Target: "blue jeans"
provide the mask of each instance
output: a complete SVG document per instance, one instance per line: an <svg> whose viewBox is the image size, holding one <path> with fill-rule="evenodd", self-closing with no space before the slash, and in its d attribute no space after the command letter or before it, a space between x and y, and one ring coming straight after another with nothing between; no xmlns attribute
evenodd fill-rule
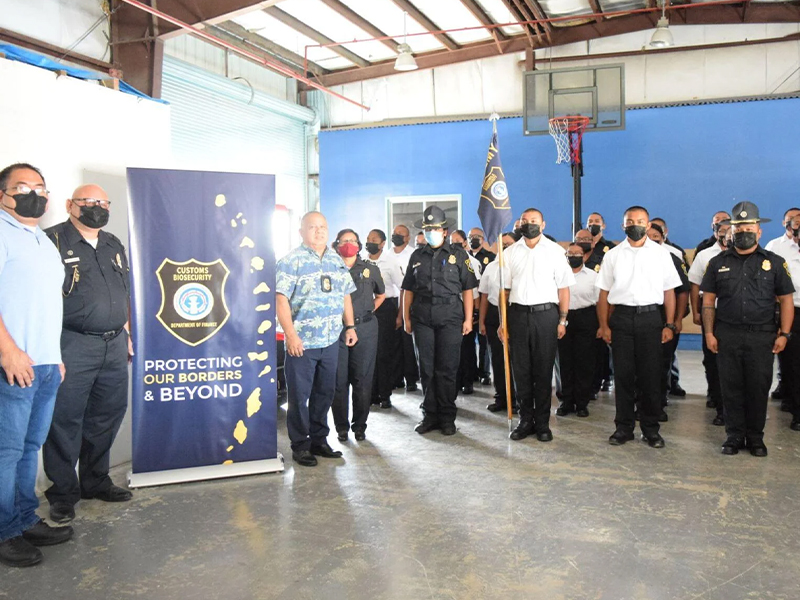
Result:
<svg viewBox="0 0 800 600"><path fill-rule="evenodd" d="M57 392L61 379L58 365L33 366L34 378L31 387L24 388L9 384L4 371L0 370L0 543L18 536L38 522L39 518L36 514L39 502L35 492L35 485L38 467L38 452L47 437L50 426Z"/></svg>
<svg viewBox="0 0 800 600"><path fill-rule="evenodd" d="M287 425L292 451L308 450L311 446L325 443L329 432L327 416L333 402L336 385L339 343L338 340L326 348L306 349L301 357L286 356L284 372L286 380L288 398Z"/></svg>

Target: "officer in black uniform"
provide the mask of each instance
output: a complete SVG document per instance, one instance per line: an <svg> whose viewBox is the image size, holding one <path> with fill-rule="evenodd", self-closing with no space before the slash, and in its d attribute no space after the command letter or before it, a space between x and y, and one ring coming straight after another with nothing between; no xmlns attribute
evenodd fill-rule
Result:
<svg viewBox="0 0 800 600"><path fill-rule="evenodd" d="M700 287L703 294L702 316L707 345L711 351L717 353L727 438L722 447L722 454L733 455L746 446L753 456L767 456L767 449L762 439L773 369L773 355L783 350L791 333L794 318L793 287L788 265L782 257L761 247L758 242L761 235L760 223L768 221L759 217L758 207L750 202L740 202L733 208L731 222L734 245L710 260ZM780 327L775 324L775 298L780 303Z"/></svg>
<svg viewBox="0 0 800 600"><path fill-rule="evenodd" d="M616 246L616 244L604 238L603 233L606 227L604 217L599 213L590 213L587 219L586 229L592 237L593 249L585 264L586 267L599 273L602 262L607 252ZM610 392L613 375L613 366L610 348L603 340L598 338L597 363L593 385L593 392L596 396L598 391ZM574 239L578 243L586 243L583 239L583 232L579 231Z"/></svg>
<svg viewBox="0 0 800 600"><path fill-rule="evenodd" d="M478 284L468 255L462 247L447 242L447 231L452 224L439 207L431 206L425 209L422 220L415 223L414 227L424 229L427 245L412 253L402 286L404 295L403 304L405 331L413 335L418 357L424 399L422 404L423 418L415 429L420 435L439 428L445 436L455 434L456 400L456 375L460 359L460 347L463 336L471 332L473 324L473 290Z"/></svg>
<svg viewBox="0 0 800 600"><path fill-rule="evenodd" d="M605 229L605 222L603 216L599 213L594 213L590 214L587 220L586 228L592 236L594 245L592 253L585 263L585 267L599 272L599 267L605 255L608 251L616 246L615 243L604 238L603 233Z"/></svg>
<svg viewBox="0 0 800 600"><path fill-rule="evenodd" d="M65 269L63 327L61 341L62 355L67 373L57 395L51 428L43 449L44 470L53 485L44 492L50 504L50 518L57 523L69 522L75 515L74 506L81 499L97 499L109 502L128 501L132 496L129 491L114 485L109 475L110 449L127 410L128 384L128 361L133 352L128 331L129 309L129 268L124 247L118 238L102 230L109 220L110 202L104 190L95 184L77 188L66 204L69 220L45 230L58 249ZM79 463L78 476L74 470Z"/></svg>
<svg viewBox="0 0 800 600"><path fill-rule="evenodd" d="M336 385L336 389L331 409L340 443L346 441L351 427L357 442L365 439L377 353L379 328L377 319L373 313L380 307L384 300L385 289L379 268L375 264L364 261L358 254L362 248L359 236L351 228L340 231L332 246L343 259L356 286L356 291L350 294L358 343L348 347L345 337L345 330L340 334ZM351 426L349 414L349 398L351 385L353 410Z"/></svg>
<svg viewBox="0 0 800 600"><path fill-rule="evenodd" d="M711 227L713 232L711 236L703 240L696 245L694 256L696 256L702 251L713 246L718 243L719 229L719 225L721 221L729 222L730 216L726 211L718 211L713 215Z"/></svg>

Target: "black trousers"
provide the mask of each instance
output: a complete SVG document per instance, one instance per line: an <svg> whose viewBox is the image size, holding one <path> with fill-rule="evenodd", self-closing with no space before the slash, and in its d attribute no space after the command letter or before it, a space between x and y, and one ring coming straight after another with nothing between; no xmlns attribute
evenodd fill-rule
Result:
<svg viewBox="0 0 800 600"><path fill-rule="evenodd" d="M634 307L615 306L608 322L612 332L611 350L613 355L615 376L616 429L631 434L635 426L635 419L634 415L638 391L640 427L645 436L652 436L658 433L659 427L658 417L661 411L662 353L661 337L664 324L660 310L637 313Z"/></svg>
<svg viewBox="0 0 800 600"><path fill-rule="evenodd" d="M613 369L611 351L609 345L605 343L602 339L597 339L596 343L597 347L596 352L597 357L596 362L595 375L593 383L593 392L598 392L601 388L603 381L609 381L613 375Z"/></svg>
<svg viewBox="0 0 800 600"><path fill-rule="evenodd" d="M718 341L718 364L724 407L724 418L728 439L741 441L762 442L768 399L772 378L774 357L772 350L776 334L775 328L770 325L764 326L765 331L750 331L717 321L715 328L715 335Z"/></svg>
<svg viewBox="0 0 800 600"><path fill-rule="evenodd" d="M62 502L74 505L82 496L89 497L107 490L113 483L109 476L110 450L127 409L128 387L127 333L123 332L108 342L99 337L63 330L61 338L62 357L66 368L66 376L58 391L49 435L43 447L43 463L45 472L52 484L45 494L50 503Z"/></svg>
<svg viewBox="0 0 800 600"><path fill-rule="evenodd" d="M549 430L553 370L557 346L558 308L554 305L546 310L530 313L529 307L511 304L508 309L509 333L512 364L514 368L514 378L521 421L533 421L537 432Z"/></svg>
<svg viewBox="0 0 800 600"><path fill-rule="evenodd" d="M717 355L709 350L705 338L705 329L701 327L703 359L703 364L705 371L707 383L710 399L716 403L717 416L723 416L723 401L717 359Z"/></svg>
<svg viewBox="0 0 800 600"><path fill-rule="evenodd" d="M403 357L403 328L396 328L396 321L398 306L397 298L386 298L374 314L377 320L378 333L377 348L377 358L374 373L374 380L372 390L372 399L385 400L390 399L395 384L401 377L401 363L398 357Z"/></svg>
<svg viewBox="0 0 800 600"><path fill-rule="evenodd" d="M336 389L332 406L332 412L337 432L348 431L351 427L349 412L350 390L352 385L352 430L356 432L366 430L373 384L379 334L378 321L374 317L370 320L356 325L358 341L352 348L346 345L344 330L340 336L339 343Z"/></svg>
<svg viewBox="0 0 800 600"><path fill-rule="evenodd" d="M783 372L783 383L788 385L783 386L785 397L790 403L792 414L794 419L800 419L800 308L795 308L795 315L792 330L792 336L783 352L779 353L777 357L783 357L783 362L785 369Z"/></svg>
<svg viewBox="0 0 800 600"><path fill-rule="evenodd" d="M478 373L481 378L485 378L490 376L490 367L491 363L490 346L487 337L478 333Z"/></svg>
<svg viewBox="0 0 800 600"><path fill-rule="evenodd" d="M488 309L485 319L486 337L490 345L491 351L491 360L493 375L493 382L498 404L507 404L506 384L505 377L503 344L498 336L498 329L500 325L499 308L490 303ZM513 375L512 376L511 388L512 398L512 403L516 404L514 388Z"/></svg>
<svg viewBox="0 0 800 600"><path fill-rule="evenodd" d="M478 374L476 341L478 326L478 312L474 310L473 319L473 328L471 332L462 338L462 343L460 361L456 381L456 385L460 389L466 386L472 386Z"/></svg>
<svg viewBox="0 0 800 600"><path fill-rule="evenodd" d="M412 335L408 334L401 328L400 332L402 339L402 352L397 355L399 374L395 383L398 387L403 385L404 379L406 386L416 384L420 377L418 361L415 350L415 344Z"/></svg>
<svg viewBox="0 0 800 600"><path fill-rule="evenodd" d="M673 378L672 370L680 337L680 334L674 334L672 340L666 343L662 344L662 370L661 393L662 406L666 406L667 402L667 395L672 386L678 381Z"/></svg>
<svg viewBox="0 0 800 600"><path fill-rule="evenodd" d="M464 318L462 301L456 299L450 304L433 304L416 299L411 307L411 316L414 340L418 356L420 377L424 396L422 407L424 417L443 424L455 422L457 409L455 404L457 393L456 377L459 364L462 339L462 326Z"/></svg>
<svg viewBox="0 0 800 600"><path fill-rule="evenodd" d="M595 371L594 366L597 360L597 332L599 325L595 305L580 309L570 310L568 314L568 324L565 336L558 341L558 350L560 365L562 392L562 401L565 406L581 409L587 407L592 394L592 385Z"/></svg>

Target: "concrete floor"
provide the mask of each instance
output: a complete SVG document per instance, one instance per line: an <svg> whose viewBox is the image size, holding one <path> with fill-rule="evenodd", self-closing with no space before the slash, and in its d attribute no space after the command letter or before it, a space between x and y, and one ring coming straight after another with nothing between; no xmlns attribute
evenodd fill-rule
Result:
<svg viewBox="0 0 800 600"><path fill-rule="evenodd" d="M436 432L421 437L411 430L418 419L419 394L396 394L393 411L372 410L366 442L345 444L343 460L322 460L319 468L296 468L288 460L285 474L143 489L126 506L83 501L78 507L75 541L44 550L45 562L29 570L0 569L0 597L42 600L130 598L195 600L218 599L482 599L497 598L653 600L702 598L708 600L800 598L798 524L800 434L788 430L790 418L771 401L766 436L770 457L760 460L745 453L729 458L718 453L725 432L710 425L713 411L705 408L705 388L699 352L681 352L682 382L691 395L669 406L670 421L662 429L668 447L656 451L637 441L616 449L605 442L613 429L613 396L606 394L591 404L589 419L552 417L553 443L508 441L506 418L485 411L490 388L478 386L477 394L459 400L458 435L447 439ZM289 454L285 428L281 419L279 446Z"/></svg>

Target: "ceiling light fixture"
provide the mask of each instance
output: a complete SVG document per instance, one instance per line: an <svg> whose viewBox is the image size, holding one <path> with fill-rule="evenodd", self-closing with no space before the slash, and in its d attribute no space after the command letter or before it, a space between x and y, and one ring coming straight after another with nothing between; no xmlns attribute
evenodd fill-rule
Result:
<svg viewBox="0 0 800 600"><path fill-rule="evenodd" d="M418 69L418 66L411 50L410 46L406 43L407 33L407 12L404 12L404 34L403 43L399 45L397 49L399 53L395 62L394 69L398 71L410 71Z"/></svg>
<svg viewBox="0 0 800 600"><path fill-rule="evenodd" d="M674 46L674 41L673 36L669 28L669 21L667 18L665 13L667 0L661 0L662 15L657 22L656 29L651 37L649 45L654 48L664 48Z"/></svg>

